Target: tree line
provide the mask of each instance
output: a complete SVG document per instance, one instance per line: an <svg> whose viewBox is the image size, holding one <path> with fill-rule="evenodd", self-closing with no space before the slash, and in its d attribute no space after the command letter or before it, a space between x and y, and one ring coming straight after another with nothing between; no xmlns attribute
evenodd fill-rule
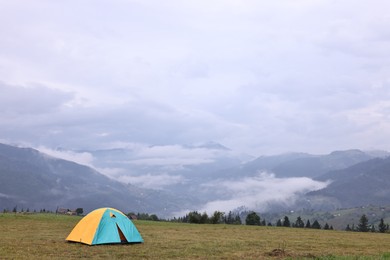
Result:
<svg viewBox="0 0 390 260"><path fill-rule="evenodd" d="M141 220L156 221L160 221L160 220L156 214L141 213L137 213L131 212L125 215L129 216L127 217L133 220Z"/></svg>
<svg viewBox="0 0 390 260"><path fill-rule="evenodd" d="M380 222L377 227L373 224L369 224L369 221L366 215L364 214L360 217L358 225L352 224L350 227L349 223L345 229L346 231L363 232L375 232L386 233L390 231L389 226L389 224L384 223L384 219L382 218L381 217Z"/></svg>
<svg viewBox="0 0 390 260"><path fill-rule="evenodd" d="M291 222L286 215L283 219L279 219L276 223L273 224L263 219L254 211L250 212L243 212L241 213L229 211L227 215L224 212L216 211L210 216L205 212L200 214L198 211L192 211L182 217L172 219L171 221L178 222L186 223L203 224L242 224L248 225L267 226L286 227L303 228L307 228L332 230L334 228L326 223L323 228L317 220L316 220L311 224L309 219L305 224L300 215L295 222ZM241 220L242 216L245 220L244 224Z"/></svg>
<svg viewBox="0 0 390 260"><path fill-rule="evenodd" d="M235 212L229 211L228 215L223 212L215 211L210 217L206 212L202 213L196 211L192 211L182 217L176 218L169 221L186 223L203 224L240 224L262 226L272 226L281 227L302 228L319 229L328 230L334 230L333 226L328 224L327 222L322 226L317 219L311 223L310 219L305 222L299 215L294 222L289 220L288 215L281 219L278 219L276 223L273 224L261 218L259 214L253 211L249 212ZM357 226L348 224L345 230L347 231L366 232L379 232L383 233L390 232L389 224L384 223L383 217L377 227L372 224L370 225L366 215L362 215ZM241 219L245 219L245 223L242 223Z"/></svg>
<svg viewBox="0 0 390 260"><path fill-rule="evenodd" d="M185 223L204 224L242 224L241 218L239 213L236 213L231 211L230 210L228 214L224 214L226 213L219 211L215 211L210 217L205 211L204 213L200 213L197 211L192 211L182 217L176 218L174 218L170 221L177 222Z"/></svg>
<svg viewBox="0 0 390 260"><path fill-rule="evenodd" d="M322 229L329 230L333 230L333 226L332 226L327 223L322 227L322 226L316 219L312 224L309 219L308 221L307 219L306 224L300 216L299 215L295 221L296 222L291 222L287 215L282 219L278 219L276 223L273 225L272 223L268 222L267 226L285 227L302 228ZM246 220L246 225L254 225L265 226L266 221L265 220L261 220L260 216L255 212L251 212L247 215Z"/></svg>
<svg viewBox="0 0 390 260"><path fill-rule="evenodd" d="M7 209L9 208L4 208L3 211L3 213L52 213L54 212L50 210L46 210L45 208L38 210L35 209L31 210L30 211L30 208L23 209L25 208L18 209L18 207L16 206L11 210Z"/></svg>

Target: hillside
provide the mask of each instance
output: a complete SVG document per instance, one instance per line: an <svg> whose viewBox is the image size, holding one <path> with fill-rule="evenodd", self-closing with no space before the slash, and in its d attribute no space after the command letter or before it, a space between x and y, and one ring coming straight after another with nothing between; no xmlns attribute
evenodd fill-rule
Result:
<svg viewBox="0 0 390 260"><path fill-rule="evenodd" d="M113 180L88 167L72 162L51 157L30 148L21 148L0 144L0 207L11 209L16 206L22 208L55 210L57 206L71 208L82 207L86 211L105 206L120 208L124 211L147 212L162 214L167 210L174 211L180 208L177 204L173 203L172 196L165 192L138 188L129 184L124 184ZM182 200L182 204L188 203ZM157 202L156 197L160 198Z"/></svg>
<svg viewBox="0 0 390 260"><path fill-rule="evenodd" d="M314 155L299 153L260 157L254 160L244 163L230 150L220 145L214 143L206 145L186 148L177 146L171 147L148 147L143 152L127 149L117 149L94 151L89 152L97 169L114 169L118 174L104 175L94 169L74 162L52 157L31 148L21 148L0 144L0 209L5 208L11 209L16 206L20 208L40 209L44 208L53 210L57 207L77 208L81 207L88 211L97 207L110 206L126 211L153 213L163 217L177 216L186 211L195 210L211 212L217 210L226 212L240 208L262 212L279 212L304 209L327 210L365 206L370 204L383 206L390 205L389 177L390 169L390 158L373 158L373 156L387 156L386 152L364 152L357 150L339 151L324 155ZM163 158L160 152L168 148L175 151ZM182 157L170 158L178 152L185 153ZM202 155L193 159L192 155ZM259 174L267 171L270 174Z"/></svg>
<svg viewBox="0 0 390 260"><path fill-rule="evenodd" d="M253 176L263 171L272 172L278 177L284 178L293 177L305 177L314 178L333 170L343 169L358 163L369 160L375 157L372 153L360 151L361 150L348 150L346 151L335 151L329 154L323 155L315 155L303 153L291 153L279 155L266 156L262 156L238 167L226 169L219 174L217 174L222 176L224 171L224 176L228 177L239 176Z"/></svg>
<svg viewBox="0 0 390 260"><path fill-rule="evenodd" d="M325 188L317 191L313 191L307 194L309 200L313 200L320 198L326 198L339 208L344 208L358 206L358 205L362 206L370 204L379 205L390 205L390 158L377 158L360 163L344 169L330 172L315 178L321 181L329 180L333 181Z"/></svg>

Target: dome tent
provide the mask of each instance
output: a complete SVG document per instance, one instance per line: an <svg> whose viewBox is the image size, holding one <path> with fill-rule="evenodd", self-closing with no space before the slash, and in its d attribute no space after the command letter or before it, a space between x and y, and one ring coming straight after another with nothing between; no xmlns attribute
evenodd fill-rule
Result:
<svg viewBox="0 0 390 260"><path fill-rule="evenodd" d="M143 239L135 226L128 217L118 210L111 208L100 208L91 212L81 219L71 232L66 239L67 241L84 243L90 245L118 243L142 243Z"/></svg>

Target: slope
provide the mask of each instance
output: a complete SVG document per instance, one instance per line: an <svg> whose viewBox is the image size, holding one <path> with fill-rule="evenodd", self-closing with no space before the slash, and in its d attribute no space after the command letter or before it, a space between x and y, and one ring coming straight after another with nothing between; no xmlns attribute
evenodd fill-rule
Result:
<svg viewBox="0 0 390 260"><path fill-rule="evenodd" d="M383 205L390 205L390 158L376 158L371 160L357 164L342 170L332 171L317 178L319 181L330 180L333 182L322 190L314 191L307 194L309 199L324 198L334 201L340 207L348 207L363 206L368 204Z"/></svg>
<svg viewBox="0 0 390 260"><path fill-rule="evenodd" d="M175 199L176 203L172 202L172 196L165 192L141 189L131 185L120 183L105 176L93 169L76 163L51 157L30 148L21 148L0 144L0 206L9 209L16 206L20 208L40 209L44 208L53 210L58 206L71 208L82 207L86 212L95 208L107 206L114 207L126 211L151 212L162 214L167 210L174 211L179 209L178 204L186 203ZM158 202L154 199L158 197Z"/></svg>

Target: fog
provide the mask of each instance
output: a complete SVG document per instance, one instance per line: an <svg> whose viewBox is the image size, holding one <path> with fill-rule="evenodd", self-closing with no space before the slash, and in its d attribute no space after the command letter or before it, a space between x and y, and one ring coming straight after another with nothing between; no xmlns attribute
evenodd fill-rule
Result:
<svg viewBox="0 0 390 260"><path fill-rule="evenodd" d="M212 183L204 184L208 187L218 191L226 197L225 199L211 200L198 210L201 212L206 212L211 213L217 210L226 212L240 208L255 209L261 212L264 212L276 206L282 206L286 208L293 206L299 196L310 191L318 190L326 187L330 183L315 181L307 177L291 178L277 178L274 174L263 172L258 174L258 176L251 178L247 177L242 179L231 181L218 180Z"/></svg>

